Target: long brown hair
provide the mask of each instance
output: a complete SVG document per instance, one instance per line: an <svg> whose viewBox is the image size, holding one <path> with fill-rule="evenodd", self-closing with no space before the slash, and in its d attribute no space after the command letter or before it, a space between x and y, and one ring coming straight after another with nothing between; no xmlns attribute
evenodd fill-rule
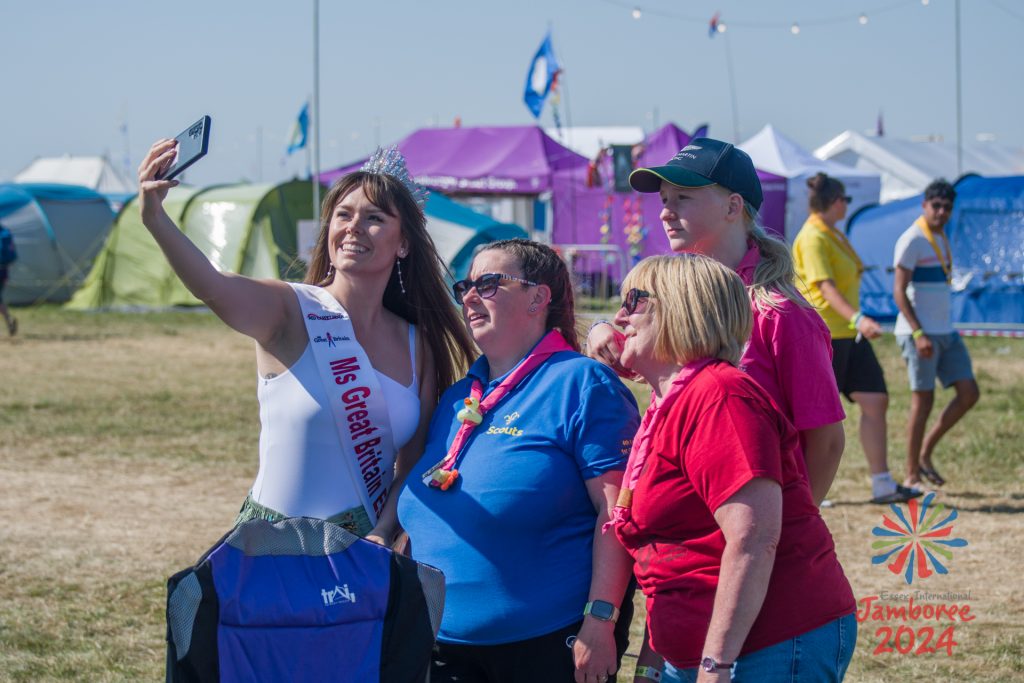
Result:
<svg viewBox="0 0 1024 683"><path fill-rule="evenodd" d="M487 244L480 251L496 249L501 250L513 256L521 266L524 278L540 284L545 284L550 288L552 297L548 305L545 330L558 329L567 342L578 353L581 348L576 327L572 281L565 263L559 255L549 246L525 239L508 239Z"/></svg>
<svg viewBox="0 0 1024 683"><path fill-rule="evenodd" d="M815 213L823 213L836 201L845 196L845 186L841 181L822 172L818 172L815 176L807 179L809 211Z"/></svg>
<svg viewBox="0 0 1024 683"><path fill-rule="evenodd" d="M444 390L463 377L469 364L476 354L462 321L457 314L445 283L445 276L451 277L426 228L426 217L405 186L390 175L359 171L344 175L329 191L322 202L320 234L313 250L305 282L323 287L333 281L329 256L328 235L331 218L337 203L353 191L361 188L369 201L389 215L399 218L403 237L408 241L408 255L400 259L401 277L407 291L403 294L398 273L398 260L393 268L383 296L383 307L417 326L433 357L438 399Z"/></svg>

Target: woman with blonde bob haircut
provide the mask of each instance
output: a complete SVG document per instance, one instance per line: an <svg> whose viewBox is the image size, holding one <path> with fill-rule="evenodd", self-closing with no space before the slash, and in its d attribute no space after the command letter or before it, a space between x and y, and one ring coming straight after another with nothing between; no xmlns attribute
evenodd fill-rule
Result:
<svg viewBox="0 0 1024 683"><path fill-rule="evenodd" d="M737 273L707 256L656 256L640 262L624 280L624 301L614 321L624 332L621 365L652 385L651 404L635 437L611 525L633 559L636 577L647 598L648 628L635 679L702 681L791 681L796 670L809 681L842 681L857 638L853 593L835 554L833 540L817 508L801 466L797 432L753 379L736 367L752 329L753 317L746 287Z"/></svg>
<svg viewBox="0 0 1024 683"><path fill-rule="evenodd" d="M650 291L674 292L675 296L659 298L655 307L659 330L655 343L654 353L659 359L675 361L682 365L698 358L715 357L737 366L744 350L741 341L749 338L752 325L752 315L743 283L736 274L708 258L660 256L644 260L628 275L623 285L624 290L636 289ZM679 267L683 260L686 267Z"/></svg>

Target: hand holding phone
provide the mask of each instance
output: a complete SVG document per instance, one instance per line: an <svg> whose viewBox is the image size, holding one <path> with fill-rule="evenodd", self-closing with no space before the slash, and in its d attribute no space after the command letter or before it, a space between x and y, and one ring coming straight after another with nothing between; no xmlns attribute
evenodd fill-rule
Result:
<svg viewBox="0 0 1024 683"><path fill-rule="evenodd" d="M201 158L206 155L208 149L210 130L212 121L210 116L206 115L175 137L176 149L176 155L173 162L166 168L156 174L156 180L171 180L181 173Z"/></svg>

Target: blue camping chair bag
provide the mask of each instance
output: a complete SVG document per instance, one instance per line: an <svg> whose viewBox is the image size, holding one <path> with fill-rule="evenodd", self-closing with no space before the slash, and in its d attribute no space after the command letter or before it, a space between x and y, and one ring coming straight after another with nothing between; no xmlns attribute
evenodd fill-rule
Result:
<svg viewBox="0 0 1024 683"><path fill-rule="evenodd" d="M240 524L206 552L197 564L172 576L168 582L167 621L167 683L203 683L217 681L315 681L405 683L426 681L432 648L440 623L444 597L444 578L441 572L356 536L332 523L310 518L292 518L273 523L257 519Z"/></svg>

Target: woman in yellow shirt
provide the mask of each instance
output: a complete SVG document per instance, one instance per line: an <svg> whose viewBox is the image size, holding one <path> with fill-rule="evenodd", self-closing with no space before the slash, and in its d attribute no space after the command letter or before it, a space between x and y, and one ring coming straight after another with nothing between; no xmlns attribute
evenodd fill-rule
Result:
<svg viewBox="0 0 1024 683"><path fill-rule="evenodd" d="M921 491L898 484L889 471L887 461L887 419L888 395L883 372L869 341L883 334L879 323L859 311L859 288L863 265L846 236L835 225L845 217L849 200L842 182L823 173L808 179L810 216L795 239L793 249L798 286L804 297L819 310L832 335L833 368L839 390L849 400L857 404L861 411L860 437L872 477L872 503L902 502L921 495Z"/></svg>

